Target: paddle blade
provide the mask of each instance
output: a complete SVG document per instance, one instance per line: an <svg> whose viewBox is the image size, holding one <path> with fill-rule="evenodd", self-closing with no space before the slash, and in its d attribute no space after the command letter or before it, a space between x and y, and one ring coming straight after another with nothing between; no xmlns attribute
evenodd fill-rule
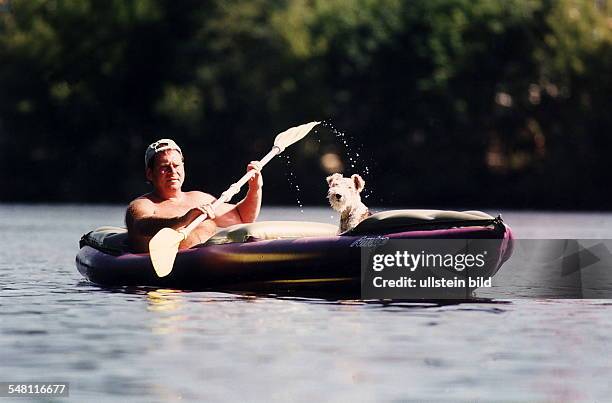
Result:
<svg viewBox="0 0 612 403"><path fill-rule="evenodd" d="M321 122L312 122L291 128L277 135L274 142L274 146L278 147L281 153L287 147L300 140L306 136L314 127Z"/></svg>
<svg viewBox="0 0 612 403"><path fill-rule="evenodd" d="M183 233L170 228L163 228L149 241L149 250L152 263L155 271L158 277L165 277L172 271L175 258L181 241L185 239Z"/></svg>

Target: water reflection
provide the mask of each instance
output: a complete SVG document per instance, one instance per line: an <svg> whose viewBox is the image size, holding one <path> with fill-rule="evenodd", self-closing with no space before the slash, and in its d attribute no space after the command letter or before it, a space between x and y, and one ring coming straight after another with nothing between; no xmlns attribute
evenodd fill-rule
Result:
<svg viewBox="0 0 612 403"><path fill-rule="evenodd" d="M177 298L177 294L181 294L183 291L171 289L158 289L154 291L148 291L146 295L147 296L148 308L149 311L158 312L164 312L175 311L179 309L181 305L181 299Z"/></svg>
<svg viewBox="0 0 612 403"><path fill-rule="evenodd" d="M182 295L183 291L171 289L156 289L156 290L148 291L146 295L147 306L147 310L151 312L162 313L174 313L169 315L156 315L151 322L151 330L153 334L164 335L178 333L182 332L181 323L187 321L188 317L185 315L177 314L181 309L184 304Z"/></svg>
<svg viewBox="0 0 612 403"><path fill-rule="evenodd" d="M275 396L277 401L297 400L372 401L430 400L445 390L453 399L467 401L496 401L501 397L510 401L609 401L612 369L607 348L612 344L612 303L604 300L562 300L384 301L325 295L202 292L146 287L101 288L83 280L73 265L79 235L95 226L109 224L109 216L122 220L124 208L75 207L57 207L51 215L46 207L36 208L35 220L44 228L53 229L53 237L46 235L39 248L32 248L32 233L24 230L20 239L8 238L0 268L4 286L0 299L0 347L4 380L43 379L48 375L71 382L71 397L77 401L104 401L126 395L144 401L165 401L252 400L254 396ZM504 214L521 234L532 225L534 230L559 231L563 236L596 235L592 229L612 228L612 216L556 215L545 225L538 223L546 214ZM290 219L295 216L295 208L268 210L269 219ZM330 209L306 209L307 220L325 221ZM25 225L33 214L15 214ZM528 267L520 268L525 275L540 275Z"/></svg>
<svg viewBox="0 0 612 403"><path fill-rule="evenodd" d="M140 286L136 287L104 287L85 282L91 289L95 289L101 292L146 296L147 310L151 312L171 312L179 310L186 303L201 303L240 302L253 303L260 299L270 299L282 301L289 301L320 305L331 305L349 309L353 307L367 307L371 309L385 309L389 308L404 309L415 309L438 308L448 306L455 306L467 304L484 306L489 305L502 305L511 304L512 300L499 300L488 298L475 298L463 300L454 300L450 299L434 300L421 299L415 300L363 300L353 294L347 295L327 292L315 293L311 291L305 292L299 292L293 291L282 294L232 291L223 292L176 289L160 289L153 287Z"/></svg>

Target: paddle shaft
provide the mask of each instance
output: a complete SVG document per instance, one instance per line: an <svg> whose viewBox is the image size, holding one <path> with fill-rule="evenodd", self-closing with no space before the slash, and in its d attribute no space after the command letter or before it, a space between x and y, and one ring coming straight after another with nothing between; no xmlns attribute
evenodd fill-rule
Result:
<svg viewBox="0 0 612 403"><path fill-rule="evenodd" d="M183 229L178 231L167 227L160 230L149 242L149 250L152 264L156 274L160 277L164 277L170 274L181 242L187 238L191 231L207 218L207 214L203 213ZM262 168L275 156L283 152L286 147L304 138L319 122L312 122L294 127L293 127L277 135L275 139L273 148L259 163ZM237 182L231 185L211 206L214 212L223 202L228 202L255 173L251 169Z"/></svg>
<svg viewBox="0 0 612 403"><path fill-rule="evenodd" d="M234 195L238 193L244 184L254 176L254 170L250 170L238 181L234 183L225 191L221 195L211 206L214 211L222 204L230 201ZM183 229L179 231L183 234L185 238L202 222L208 217L207 214L203 213L195 219L187 226ZM275 145L267 155L259 161L262 168L275 156L281 153L281 148Z"/></svg>

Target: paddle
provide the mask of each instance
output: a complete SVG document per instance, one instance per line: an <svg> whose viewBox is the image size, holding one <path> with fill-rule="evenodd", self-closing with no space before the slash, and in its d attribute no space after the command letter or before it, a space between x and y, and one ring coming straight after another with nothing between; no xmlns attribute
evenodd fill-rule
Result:
<svg viewBox="0 0 612 403"><path fill-rule="evenodd" d="M205 213L199 216L183 229L177 231L171 228L163 228L149 241L149 250L152 263L155 271L158 277L164 277L171 273L180 242L186 239L190 232L208 217ZM260 160L261 169L275 156L281 153L289 146L305 137L319 122L311 122L299 126L293 127L277 135L271 150L265 157ZM231 185L212 205L213 211L223 203L230 201L233 196L238 193L243 185L255 174L253 170L250 170L237 182Z"/></svg>

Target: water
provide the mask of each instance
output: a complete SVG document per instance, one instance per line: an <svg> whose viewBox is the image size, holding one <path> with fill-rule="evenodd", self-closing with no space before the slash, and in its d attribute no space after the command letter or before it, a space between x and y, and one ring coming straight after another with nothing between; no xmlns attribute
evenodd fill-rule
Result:
<svg viewBox="0 0 612 403"><path fill-rule="evenodd" d="M0 206L0 362L0 381L68 381L72 401L218 401L222 400L275 401L390 401L405 400L608 401L612 371L609 348L612 343L612 300L536 300L512 299L495 303L447 305L342 301L261 297L201 292L182 293L170 290L105 290L83 281L74 264L79 235L99 225L122 225L123 208L112 206ZM536 237L612 238L612 214L506 213L504 217L520 236ZM336 223L337 217L327 208L305 208L304 215L296 207L263 209L261 219L301 219Z"/></svg>
<svg viewBox="0 0 612 403"><path fill-rule="evenodd" d="M363 145L357 141L350 135L335 127L331 121L323 121L321 125L329 130L334 135L337 142L343 145L343 158L346 163L344 170L345 177L356 173L360 174L368 183L370 179L370 172L371 156L363 151ZM373 193L373 187L369 186L364 189L361 195L363 199L368 199Z"/></svg>
<svg viewBox="0 0 612 403"><path fill-rule="evenodd" d="M299 183L296 177L292 168L290 155L286 154L281 156L281 160L285 162L286 166L285 175L287 179L290 188L295 194L296 199L296 203L298 207L301 214L304 214L304 206L301 201L301 193L300 188L298 184ZM293 219L298 220L298 218L293 217Z"/></svg>

